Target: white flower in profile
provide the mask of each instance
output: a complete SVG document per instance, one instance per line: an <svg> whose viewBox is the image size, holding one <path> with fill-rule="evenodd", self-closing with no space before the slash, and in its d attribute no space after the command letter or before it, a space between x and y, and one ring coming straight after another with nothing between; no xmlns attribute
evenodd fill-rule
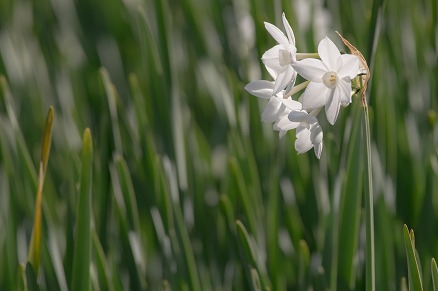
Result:
<svg viewBox="0 0 438 291"><path fill-rule="evenodd" d="M284 90L280 91L276 95L272 95L274 86L274 82L262 80L258 80L252 82L245 86L246 90L253 95L260 98L269 100L264 109L262 115L262 122L274 122L273 129L279 132L279 137L282 138L290 129L296 129L296 133L297 139L295 143L295 147L298 153L305 153L313 147L316 155L319 159L321 154L323 145L323 133L316 117L320 110L316 109L309 113L303 109L301 103L292 99L290 96L285 99Z"/></svg>
<svg viewBox="0 0 438 291"><path fill-rule="evenodd" d="M318 159L319 159L321 155L323 146L323 133L317 119L314 115L314 112L309 113L302 109L302 105L299 101L292 100L290 96L286 99L282 99L274 95L270 100L264 111L265 118L271 118L265 121L273 121L275 118L273 129L279 132L279 137L283 138L288 131L292 129L296 129L296 134L295 149L300 154L309 151L312 147Z"/></svg>
<svg viewBox="0 0 438 291"><path fill-rule="evenodd" d="M282 18L286 33L286 35L278 28L272 24L267 22L264 23L267 30L271 35L279 44L270 49L263 54L262 60L271 76L273 76L275 80L275 84L273 90L273 96L287 87L290 88L294 85L297 74L291 65L296 59L296 54L295 39L293 31L289 23L286 18L283 12Z"/></svg>
<svg viewBox="0 0 438 291"><path fill-rule="evenodd" d="M260 98L269 100L264 109L262 113L262 122L275 122L283 115L289 113L286 107L281 100L283 97L283 91L279 92L275 95L273 95L274 82L263 80L259 80L248 83L245 87L245 91L246 90L253 95Z"/></svg>
<svg viewBox="0 0 438 291"><path fill-rule="evenodd" d="M341 55L338 49L330 39L326 37L318 44L318 52L321 60L308 58L292 63L294 69L302 76L310 81L310 82L302 96L303 108L309 111L325 106L326 115L329 122L333 125L337 118L339 111L340 105L347 106L351 101L351 80L356 77L359 71L359 60L356 56L348 54Z"/></svg>
<svg viewBox="0 0 438 291"><path fill-rule="evenodd" d="M321 155L323 147L323 133L318 121L315 115L319 109L315 109L315 110L308 113L304 110L300 111L291 111L288 116L289 120L292 122L299 122L299 125L296 129L296 137L295 148L298 153L304 153L308 151L313 147L316 156L319 159Z"/></svg>

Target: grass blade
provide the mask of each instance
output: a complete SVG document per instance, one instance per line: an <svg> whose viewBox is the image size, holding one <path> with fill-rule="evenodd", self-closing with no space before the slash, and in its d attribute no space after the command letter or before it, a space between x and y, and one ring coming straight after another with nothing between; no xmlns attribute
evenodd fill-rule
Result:
<svg viewBox="0 0 438 291"><path fill-rule="evenodd" d="M432 279L434 291L438 291L438 270L436 262L434 258L432 258L431 263L431 267Z"/></svg>
<svg viewBox="0 0 438 291"><path fill-rule="evenodd" d="M418 291L423 290L422 282L420 274L419 267L415 253L415 248L414 235L413 231L409 232L408 227L404 224L403 234L405 245L406 253L407 255L408 271L409 291Z"/></svg>
<svg viewBox="0 0 438 291"><path fill-rule="evenodd" d="M361 137L362 127L360 115L359 101L352 105L355 106L354 111L354 118L352 131L350 133L349 147L348 154L346 171L348 178L344 180L342 192L341 213L339 248L339 267L340 273L350 289L354 289L356 269L354 262L358 244L360 222L360 218L363 186L363 168L364 164L363 159L363 143Z"/></svg>
<svg viewBox="0 0 438 291"><path fill-rule="evenodd" d="M93 247L93 251L96 255L96 268L98 279L99 279L100 287L104 290L112 291L117 290L123 289L115 283L114 277L111 277L110 270L103 249L96 232L92 232Z"/></svg>
<svg viewBox="0 0 438 291"><path fill-rule="evenodd" d="M238 242L242 253L243 259L251 267L248 271L249 271L249 278L251 278L251 283L254 290L260 290L259 287L261 283L262 290L270 289L269 286L270 285L264 271L259 263L258 257L252 241L247 230L241 221L237 220L236 222ZM253 269L254 267L259 276L255 276Z"/></svg>
<svg viewBox="0 0 438 291"><path fill-rule="evenodd" d="M26 272L27 290L30 291L38 291L39 289L37 282L36 272L33 267L33 266L29 261L26 265L26 267L25 274Z"/></svg>
<svg viewBox="0 0 438 291"><path fill-rule="evenodd" d="M91 199L92 177L93 147L91 131L87 128L84 133L83 138L83 143L82 162L80 183L79 200L76 215L77 219L76 226L76 236L73 257L73 267L71 284L72 286L71 290L89 290L90 286L90 272L91 250Z"/></svg>
<svg viewBox="0 0 438 291"><path fill-rule="evenodd" d="M119 122L117 112L117 92L114 85L111 81L110 76L108 72L105 68L101 68L100 71L101 78L103 83L106 95L107 95L109 111L111 118L114 142L116 153L122 154L122 138L121 138Z"/></svg>
<svg viewBox="0 0 438 291"><path fill-rule="evenodd" d="M257 233L258 229L257 219L255 213L253 206L250 199L251 194L248 189L243 175L242 170L236 158L232 156L229 161L230 172L237 186L237 190L240 199L249 224L249 228L253 233Z"/></svg>
<svg viewBox="0 0 438 291"><path fill-rule="evenodd" d="M309 268L310 260L310 253L309 248L307 244L304 240L300 240L299 245L298 257L299 265L298 281L300 289L300 290L304 290L307 288L307 284L306 280Z"/></svg>
<svg viewBox="0 0 438 291"><path fill-rule="evenodd" d="M42 193L48 159L49 158L51 143L51 133L53 120L54 116L54 112L53 107L50 107L46 119L46 121L42 139L41 156L37 191L35 205L34 223L32 231L31 240L29 250L29 256L28 258L34 269L36 276L38 273L40 263L41 243L42 221Z"/></svg>

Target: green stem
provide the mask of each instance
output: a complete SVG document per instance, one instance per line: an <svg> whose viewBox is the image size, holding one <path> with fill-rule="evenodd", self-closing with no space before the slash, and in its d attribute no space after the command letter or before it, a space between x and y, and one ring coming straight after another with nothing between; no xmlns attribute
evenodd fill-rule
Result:
<svg viewBox="0 0 438 291"><path fill-rule="evenodd" d="M304 81L304 82L298 85L293 87L290 91L284 94L283 98L285 98L285 99L306 88L310 81Z"/></svg>
<svg viewBox="0 0 438 291"><path fill-rule="evenodd" d="M307 58L320 58L319 54L317 53L296 53L296 59L297 61Z"/></svg>
<svg viewBox="0 0 438 291"><path fill-rule="evenodd" d="M368 107L364 97L363 102L365 125L366 143L367 159L367 171L365 187L366 191L365 192L367 196L365 200L366 208L366 290L375 291L375 262L374 239L374 225L373 202L373 189L372 172L371 149L371 140L370 127Z"/></svg>

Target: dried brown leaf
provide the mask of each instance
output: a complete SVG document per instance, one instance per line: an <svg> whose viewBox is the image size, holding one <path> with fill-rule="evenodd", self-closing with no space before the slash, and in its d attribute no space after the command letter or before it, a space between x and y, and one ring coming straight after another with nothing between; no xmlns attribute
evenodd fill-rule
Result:
<svg viewBox="0 0 438 291"><path fill-rule="evenodd" d="M349 41L342 37L342 36L337 30L336 32L343 42L349 49L351 53L359 58L361 67L366 70L366 74L361 76L362 80L362 85L360 93L361 95L362 104L365 106L367 105L366 102L366 92L368 80L370 79L370 73L369 68L365 59L359 50L357 49L352 45L351 45Z"/></svg>

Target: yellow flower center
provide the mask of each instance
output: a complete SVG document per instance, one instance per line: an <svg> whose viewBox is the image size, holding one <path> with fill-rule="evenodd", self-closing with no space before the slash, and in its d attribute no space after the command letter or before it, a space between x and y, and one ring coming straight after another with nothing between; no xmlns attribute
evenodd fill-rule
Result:
<svg viewBox="0 0 438 291"><path fill-rule="evenodd" d="M334 72L329 72L325 73L322 79L324 84L330 89L334 88L336 86L337 80L337 74Z"/></svg>

